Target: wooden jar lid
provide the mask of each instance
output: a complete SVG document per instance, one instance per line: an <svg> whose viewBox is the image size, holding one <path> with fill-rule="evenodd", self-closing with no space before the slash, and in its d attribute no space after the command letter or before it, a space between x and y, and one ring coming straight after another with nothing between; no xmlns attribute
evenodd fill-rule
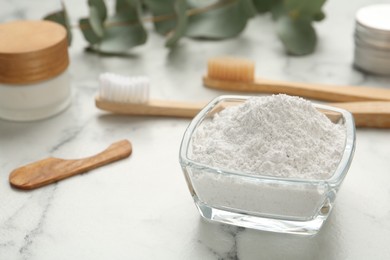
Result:
<svg viewBox="0 0 390 260"><path fill-rule="evenodd" d="M69 62L67 40L67 33L64 27L56 23L48 21L17 21L0 24L0 83L22 84L31 83L52 78L64 71L68 66Z"/></svg>

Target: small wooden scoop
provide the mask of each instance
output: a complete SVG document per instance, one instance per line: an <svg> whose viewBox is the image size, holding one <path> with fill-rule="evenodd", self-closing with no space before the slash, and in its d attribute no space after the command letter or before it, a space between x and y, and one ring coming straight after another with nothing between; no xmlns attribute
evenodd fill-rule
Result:
<svg viewBox="0 0 390 260"><path fill-rule="evenodd" d="M132 144L127 140L122 140L112 144L105 150L100 153L93 156L81 159L68 160L50 157L18 168L12 171L9 177L9 181L11 185L17 188L27 190L37 188L72 176L86 172L90 170L110 163L122 159L129 157L132 152Z"/></svg>

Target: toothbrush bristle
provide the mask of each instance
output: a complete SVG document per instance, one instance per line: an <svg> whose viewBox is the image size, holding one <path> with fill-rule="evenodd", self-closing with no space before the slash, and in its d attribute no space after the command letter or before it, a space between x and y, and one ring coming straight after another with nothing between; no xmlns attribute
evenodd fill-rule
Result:
<svg viewBox="0 0 390 260"><path fill-rule="evenodd" d="M246 59L237 58L229 57L217 57L209 59L208 64L208 77L214 79L238 81L250 82L254 81L255 71L255 66L254 62Z"/></svg>
<svg viewBox="0 0 390 260"><path fill-rule="evenodd" d="M104 73L99 76L99 97L105 100L110 101L124 103L146 103L149 99L149 88L150 82L148 77L142 76L129 77L115 74L113 73Z"/></svg>

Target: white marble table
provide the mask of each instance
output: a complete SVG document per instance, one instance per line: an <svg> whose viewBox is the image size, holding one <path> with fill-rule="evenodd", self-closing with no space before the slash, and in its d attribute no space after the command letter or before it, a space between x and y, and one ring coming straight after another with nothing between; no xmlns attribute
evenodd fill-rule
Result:
<svg viewBox="0 0 390 260"><path fill-rule="evenodd" d="M37 122L21 123L0 121L0 259L224 259L390 259L390 130L358 129L357 134L357 147L353 163L340 192L333 212L319 234L312 238L263 232L206 222L201 219L190 196L178 160L178 151L182 135L190 121L183 119L128 117L106 114L95 108L93 98L97 88L97 75L106 71L130 75L144 74L150 76L152 83L152 96L165 99L208 100L223 93L202 88L201 79L208 58L219 54L230 54L253 58L257 64L257 74L268 78L309 82L364 85L389 87L390 78L368 75L355 70L352 66L354 14L359 7L372 2L368 0L350 1L330 1L326 3L327 19L316 25L319 41L316 53L305 57L290 57L285 55L280 43L275 36L269 16L260 16L252 20L243 34L238 38L221 42L206 42L183 40L174 51L163 48L164 39L151 32L147 45L136 48L128 57L101 56L84 52L85 43L79 31L74 30L74 44L70 49L73 98L72 106L58 116ZM131 140L135 150L130 158L34 191L17 191L8 185L8 174L13 168L44 157L76 158L91 155L105 148L109 143L124 138ZM24 1L0 0L0 22L23 18L38 19L59 6L55 1ZM71 0L66 2L73 22L86 13L86 1Z"/></svg>

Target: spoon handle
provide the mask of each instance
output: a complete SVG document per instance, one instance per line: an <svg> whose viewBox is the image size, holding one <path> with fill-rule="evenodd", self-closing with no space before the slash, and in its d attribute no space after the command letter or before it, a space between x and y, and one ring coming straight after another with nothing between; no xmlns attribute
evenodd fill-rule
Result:
<svg viewBox="0 0 390 260"><path fill-rule="evenodd" d="M68 160L50 157L18 168L12 171L9 177L9 181L13 187L21 189L34 189L69 177L86 172L93 169L130 156L132 149L131 143L127 140L123 140L112 144L105 150L93 156L81 159Z"/></svg>

